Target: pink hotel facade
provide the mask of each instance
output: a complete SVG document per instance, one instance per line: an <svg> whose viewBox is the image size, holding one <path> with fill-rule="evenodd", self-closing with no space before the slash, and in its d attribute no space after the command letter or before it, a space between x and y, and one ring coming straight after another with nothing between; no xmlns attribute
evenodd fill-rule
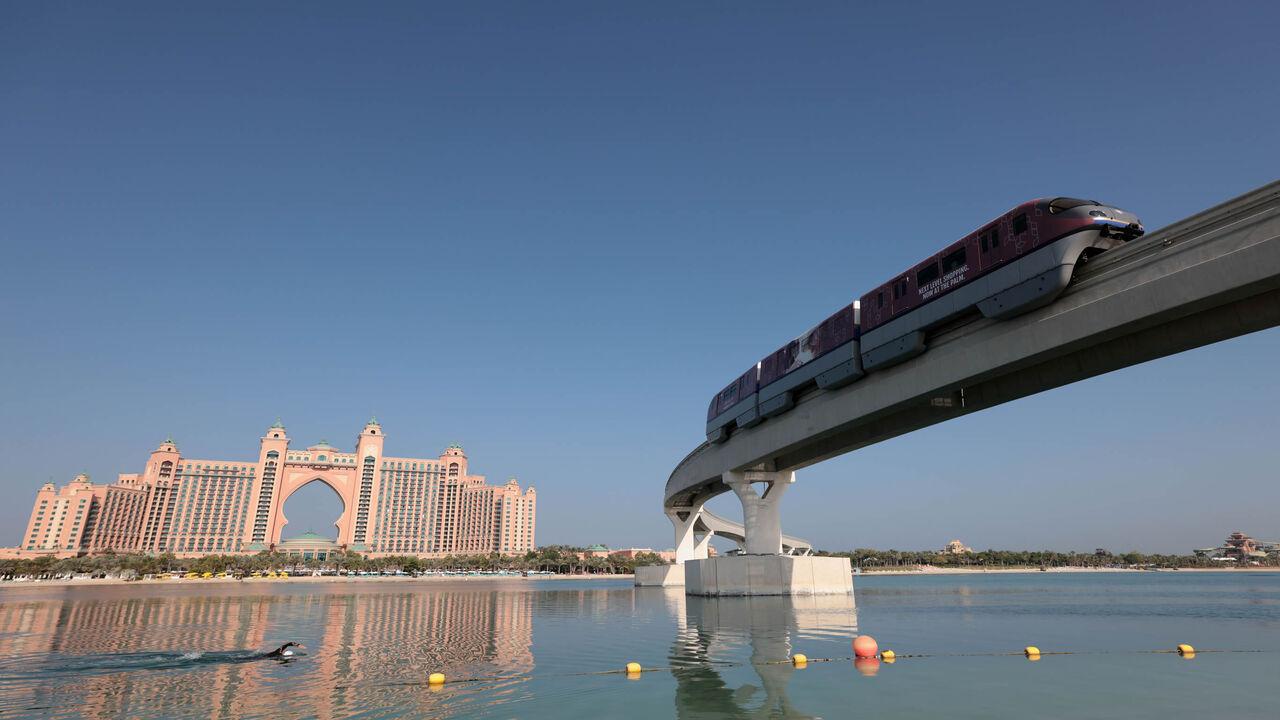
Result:
<svg viewBox="0 0 1280 720"><path fill-rule="evenodd" d="M355 452L343 452L323 442L296 451L279 420L262 438L257 462L198 460L183 457L171 438L151 453L142 474L121 474L114 485L93 485L85 474L59 489L50 481L39 490L21 545L7 554L28 557L49 554L64 557L105 552L171 552L179 556L246 553L277 549L285 523L284 504L295 491L316 481L326 484L340 496L343 508L337 524L337 548L374 556L409 555L424 557L489 553L518 554L534 549L536 508L535 488L522 491L514 477L501 486L486 485L484 476L468 475L467 458L460 446L452 445L436 459L385 457L383 430L374 418L357 437Z"/></svg>

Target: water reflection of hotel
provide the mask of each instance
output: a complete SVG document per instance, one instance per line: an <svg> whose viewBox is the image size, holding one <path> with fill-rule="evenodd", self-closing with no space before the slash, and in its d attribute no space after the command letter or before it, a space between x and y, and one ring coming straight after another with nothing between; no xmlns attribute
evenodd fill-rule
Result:
<svg viewBox="0 0 1280 720"><path fill-rule="evenodd" d="M378 704L379 685L422 681L425 691L416 695L409 714L435 712L442 698L425 690L428 672L444 671L454 677L500 676L485 690L496 698L524 681L532 670L532 600L529 593L443 590L426 593L390 592L330 593L266 596L260 595L23 601L16 597L0 604L0 657L57 661L108 656L106 663L131 652L212 652L273 647L289 639L308 645L308 656L286 668L271 660L160 669L86 673L74 682L81 696L69 698L64 684L55 685L54 695L37 682L29 697L19 698L11 687L8 703L64 709L73 702L79 717L106 718L152 714L161 709L153 704L173 703L173 713L188 716L195 707L203 718L237 718L261 713L264 703L287 697L291 712L320 718L343 717Z"/></svg>

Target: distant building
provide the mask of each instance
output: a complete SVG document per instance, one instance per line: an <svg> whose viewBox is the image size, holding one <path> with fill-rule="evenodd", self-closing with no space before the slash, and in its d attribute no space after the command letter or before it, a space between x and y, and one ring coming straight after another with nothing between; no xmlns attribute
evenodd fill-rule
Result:
<svg viewBox="0 0 1280 720"><path fill-rule="evenodd" d="M965 546L957 539L956 539L949 542L940 552L944 554L950 554L954 555L971 553L972 551L970 547Z"/></svg>
<svg viewBox="0 0 1280 720"><path fill-rule="evenodd" d="M1194 553L1198 556L1224 561L1237 561L1260 560L1272 555L1280 554L1280 543L1274 542L1258 541L1242 532L1237 531L1230 534L1224 545L1219 547L1194 549Z"/></svg>
<svg viewBox="0 0 1280 720"><path fill-rule="evenodd" d="M485 477L469 475L464 449L454 444L436 458L387 457L383 453L384 434L375 418L357 435L355 452L345 452L324 442L293 450L283 425L277 421L262 438L256 462L198 460L184 457L170 437L151 453L142 474L121 474L114 485L94 485L84 473L60 489L50 481L39 490L20 545L4 553L8 557L32 557L47 554L65 557L106 552L174 553L180 557L296 549L281 542L284 503L296 490L318 481L338 493L344 509L336 524L337 534L324 553L354 551L375 556L406 555L425 557L490 553L521 554L533 549L535 540L536 496L534 488L522 490L514 477L499 487L485 484Z"/></svg>
<svg viewBox="0 0 1280 720"><path fill-rule="evenodd" d="M1252 556L1260 555L1265 557L1265 552L1260 552L1258 544L1252 537L1248 536L1239 531L1231 533L1226 542L1226 556L1241 559Z"/></svg>
<svg viewBox="0 0 1280 720"><path fill-rule="evenodd" d="M584 559L596 557L605 558L616 556L627 559L633 558L640 554L654 554L670 564L675 562L675 550L655 551L649 548L631 548L611 550L606 546L601 544L595 544L588 547L578 555Z"/></svg>
<svg viewBox="0 0 1280 720"><path fill-rule="evenodd" d="M300 536L284 540L276 544L275 551L288 555L291 559L314 560L322 562L336 556L341 557L344 553L342 548L330 538L326 538L313 531L308 530Z"/></svg>
<svg viewBox="0 0 1280 720"><path fill-rule="evenodd" d="M624 549L615 550L612 554L628 559L632 559L641 554L652 554L657 556L666 562L670 563L674 563L676 554L674 550L655 551L649 548L628 548Z"/></svg>

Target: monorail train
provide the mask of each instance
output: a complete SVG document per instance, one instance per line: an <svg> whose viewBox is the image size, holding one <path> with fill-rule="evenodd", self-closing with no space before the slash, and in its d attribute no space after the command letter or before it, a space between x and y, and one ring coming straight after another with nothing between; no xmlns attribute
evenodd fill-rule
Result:
<svg viewBox="0 0 1280 720"><path fill-rule="evenodd" d="M1144 229L1134 214L1094 201L1061 197L1035 200L1019 205L891 280L874 289L754 365L712 398L707 415L706 435L709 442L724 442L734 428L750 427L790 409L798 392L811 385L827 390L849 384L869 373L900 363L925 351L926 332L976 308L984 317L1007 319L1050 303L1067 287L1077 263L1144 233Z"/></svg>

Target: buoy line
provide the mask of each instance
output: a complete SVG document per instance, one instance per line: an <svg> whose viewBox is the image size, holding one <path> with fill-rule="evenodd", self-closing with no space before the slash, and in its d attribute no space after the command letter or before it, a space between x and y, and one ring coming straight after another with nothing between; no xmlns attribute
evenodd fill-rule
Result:
<svg viewBox="0 0 1280 720"><path fill-rule="evenodd" d="M682 670L791 665L802 668L811 663L861 662L873 661L878 665L882 659L885 664L892 664L899 659L920 659L994 657L1009 657L1022 656L1034 660L1044 656L1173 654L1192 659L1198 654L1266 654L1280 651L1256 649L1226 649L1194 650L1187 644L1171 650L1104 650L1082 651L1042 651L1030 646L1023 651L976 653L896 653L887 650L878 657L851 657L811 658L798 653L787 659L753 662L721 662L645 668L636 663L628 663L626 667L613 669L567 673L478 676L450 679L439 673L432 673L428 680L365 684L359 687L428 686L434 688L447 684L467 684L500 681L609 675L625 675L635 678L644 673L672 672ZM349 689L356 686L338 685L333 689Z"/></svg>
<svg viewBox="0 0 1280 720"><path fill-rule="evenodd" d="M1024 651L983 653L921 653L913 654L899 653L894 656L896 659L911 658L986 657L1041 655L1096 655L1113 654L1117 655L1132 654L1177 654L1186 655L1190 654L1255 653L1269 653L1278 651L1254 649L1226 649L1182 651L1175 650L1106 650L1084 651L1039 651L1028 653ZM810 659L809 663L817 660Z"/></svg>

